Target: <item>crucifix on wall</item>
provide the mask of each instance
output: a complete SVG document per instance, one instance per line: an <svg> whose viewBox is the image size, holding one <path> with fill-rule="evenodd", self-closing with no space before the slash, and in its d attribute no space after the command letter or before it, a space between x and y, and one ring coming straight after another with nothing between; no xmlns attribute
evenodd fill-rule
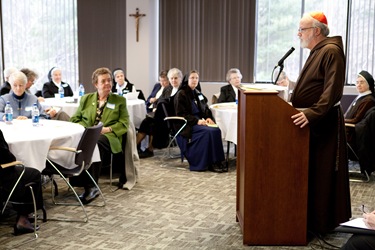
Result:
<svg viewBox="0 0 375 250"><path fill-rule="evenodd" d="M136 8L136 13L134 14L129 14L130 17L134 17L135 18L136 32L136 42L140 41L139 40L139 22L140 18L146 16L146 14L140 14L139 12L139 8Z"/></svg>

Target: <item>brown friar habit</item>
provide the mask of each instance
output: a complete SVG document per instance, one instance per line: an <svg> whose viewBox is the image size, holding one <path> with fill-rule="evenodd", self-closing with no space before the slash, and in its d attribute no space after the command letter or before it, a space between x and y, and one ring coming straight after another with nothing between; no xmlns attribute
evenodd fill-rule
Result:
<svg viewBox="0 0 375 250"><path fill-rule="evenodd" d="M308 58L301 72L291 98L293 106L297 108L306 108L302 111L309 120L310 132L309 170L308 199L308 230L318 233L324 234L335 228L340 223L348 220L351 216L351 210L346 142L344 121L342 109L339 103L342 96L345 79L345 56L343 50L342 37L329 37L320 42L312 49Z"/></svg>

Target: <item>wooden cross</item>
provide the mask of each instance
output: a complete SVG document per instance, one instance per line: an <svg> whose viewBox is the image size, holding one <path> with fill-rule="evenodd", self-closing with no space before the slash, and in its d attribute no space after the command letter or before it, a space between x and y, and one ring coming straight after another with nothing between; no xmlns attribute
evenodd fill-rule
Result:
<svg viewBox="0 0 375 250"><path fill-rule="evenodd" d="M136 8L136 13L134 14L130 14L128 15L135 18L136 30L136 42L140 41L139 40L139 19L144 16L146 16L146 14L140 14L139 12L139 8Z"/></svg>

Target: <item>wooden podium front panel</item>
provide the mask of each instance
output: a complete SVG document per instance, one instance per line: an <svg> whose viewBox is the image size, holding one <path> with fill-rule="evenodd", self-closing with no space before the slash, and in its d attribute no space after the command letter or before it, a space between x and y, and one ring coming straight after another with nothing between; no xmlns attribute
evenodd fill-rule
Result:
<svg viewBox="0 0 375 250"><path fill-rule="evenodd" d="M308 160L309 138L309 128L302 129L292 123L291 116L299 112L274 93L260 92L245 92L241 90L239 94L238 121L237 184L237 219L240 224L243 234L243 243L250 245L306 245L307 219Z"/></svg>

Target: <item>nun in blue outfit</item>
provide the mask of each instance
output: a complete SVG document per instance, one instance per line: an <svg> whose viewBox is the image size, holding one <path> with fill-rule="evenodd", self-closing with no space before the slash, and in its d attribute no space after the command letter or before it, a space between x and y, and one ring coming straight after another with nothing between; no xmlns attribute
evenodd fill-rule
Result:
<svg viewBox="0 0 375 250"><path fill-rule="evenodd" d="M189 163L191 171L204 171L208 170L216 172L220 172L227 171L224 166L223 162L225 158L224 155L221 132L218 127L211 127L215 125L214 119L207 103L207 99L197 88L199 81L199 73L196 71L191 71L188 76L188 81L183 82L174 99L174 103L176 115L184 117L187 121L187 125L177 138L178 143L182 153L185 156Z"/></svg>

